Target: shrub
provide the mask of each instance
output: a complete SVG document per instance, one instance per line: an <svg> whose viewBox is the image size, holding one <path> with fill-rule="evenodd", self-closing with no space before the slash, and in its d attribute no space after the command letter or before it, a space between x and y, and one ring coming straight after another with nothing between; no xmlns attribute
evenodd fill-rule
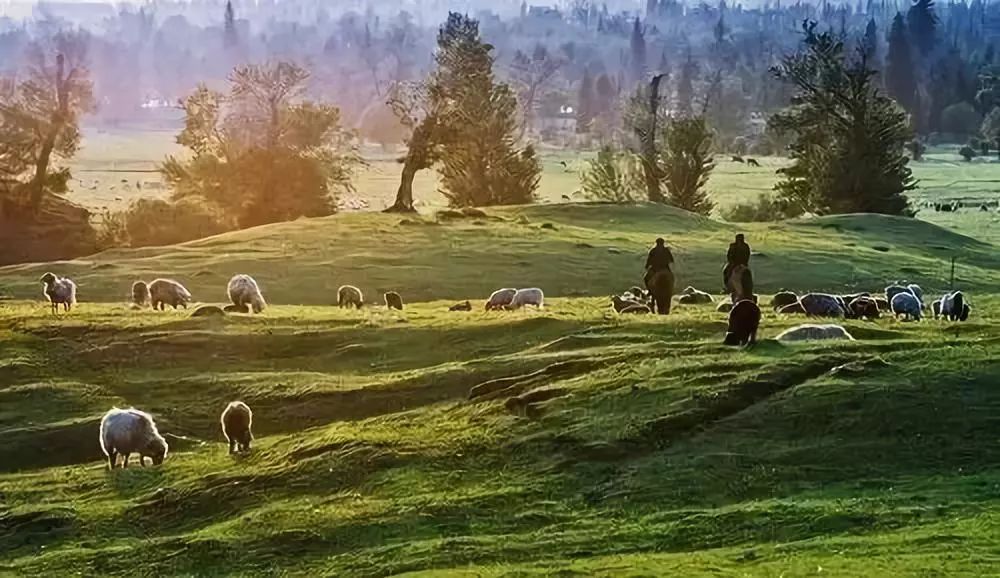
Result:
<svg viewBox="0 0 1000 578"><path fill-rule="evenodd" d="M965 136L977 133L979 131L983 118L975 109L971 104L963 102L948 106L941 113L941 130L954 135Z"/></svg>
<svg viewBox="0 0 1000 578"><path fill-rule="evenodd" d="M98 250L105 250L115 248L131 246L127 228L127 220L125 211L109 211L107 210L102 212L96 230Z"/></svg>
<svg viewBox="0 0 1000 578"><path fill-rule="evenodd" d="M614 149L606 144L600 150L596 158L588 161L588 165L581 177L583 194L589 199L617 203L628 203L635 202L643 198L645 193L641 161L636 155Z"/></svg>
<svg viewBox="0 0 1000 578"><path fill-rule="evenodd" d="M797 211L786 205L773 195L769 194L760 194L755 200L731 205L721 210L722 217L726 220L732 222L765 222L800 216L802 211Z"/></svg>
<svg viewBox="0 0 1000 578"><path fill-rule="evenodd" d="M959 154L963 157L966 162L971 162L973 158L977 157L977 151L970 146L966 145L959 150Z"/></svg>
<svg viewBox="0 0 1000 578"><path fill-rule="evenodd" d="M161 200L149 199L140 199L133 202L124 213L124 220L127 237L132 247L169 245L206 237L221 233L231 229L234 223L226 224L220 216L210 210L207 206L192 199L173 203Z"/></svg>

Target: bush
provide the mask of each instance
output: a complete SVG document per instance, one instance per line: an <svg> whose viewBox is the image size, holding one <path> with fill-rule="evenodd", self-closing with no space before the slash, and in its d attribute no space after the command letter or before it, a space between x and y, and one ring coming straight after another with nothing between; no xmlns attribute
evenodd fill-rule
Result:
<svg viewBox="0 0 1000 578"><path fill-rule="evenodd" d="M221 233L232 229L218 214L214 213L203 204L192 200L186 200L175 203L151 199L140 199L133 202L124 213L125 232L131 247L139 247L169 245L206 237Z"/></svg>
<svg viewBox="0 0 1000 578"><path fill-rule="evenodd" d="M911 159L915 161L920 161L925 153L927 146L920 141L916 139L909 142L906 147L909 151L911 155Z"/></svg>
<svg viewBox="0 0 1000 578"><path fill-rule="evenodd" d="M632 203L644 198L645 192L641 161L636 155L627 152L617 151L607 144L600 149L596 158L588 161L588 166L581 177L583 194L592 200L620 203Z"/></svg>
<svg viewBox="0 0 1000 578"><path fill-rule="evenodd" d="M761 222L776 221L786 218L800 216L801 212L792 210L773 195L767 194L760 194L755 200L731 205L721 210L722 217L726 220L732 222Z"/></svg>
<svg viewBox="0 0 1000 578"><path fill-rule="evenodd" d="M959 150L959 154L964 158L966 162L971 162L973 158L977 157L977 151L970 146L966 145Z"/></svg>
<svg viewBox="0 0 1000 578"><path fill-rule="evenodd" d="M99 251L115 248L126 247L130 246L130 241L127 229L126 211L106 211L101 213L99 222L96 228L97 242L97 246Z"/></svg>
<svg viewBox="0 0 1000 578"><path fill-rule="evenodd" d="M942 111L941 118L941 128L944 132L955 135L964 136L978 133L983 119L971 104L963 102L948 106Z"/></svg>

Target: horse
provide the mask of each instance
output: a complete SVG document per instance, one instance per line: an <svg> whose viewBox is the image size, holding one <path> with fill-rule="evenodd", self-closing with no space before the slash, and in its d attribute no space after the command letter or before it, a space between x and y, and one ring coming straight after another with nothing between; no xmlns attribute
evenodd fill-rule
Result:
<svg viewBox="0 0 1000 578"><path fill-rule="evenodd" d="M744 265L734 265L729 273L729 277L726 288L731 297L731 301L734 305L742 300L754 300L754 285L752 272L748 266Z"/></svg>
<svg viewBox="0 0 1000 578"><path fill-rule="evenodd" d="M674 290L674 275L668 268L655 273L648 279L647 286L652 298L656 313L662 315L666 315L670 313L672 297Z"/></svg>

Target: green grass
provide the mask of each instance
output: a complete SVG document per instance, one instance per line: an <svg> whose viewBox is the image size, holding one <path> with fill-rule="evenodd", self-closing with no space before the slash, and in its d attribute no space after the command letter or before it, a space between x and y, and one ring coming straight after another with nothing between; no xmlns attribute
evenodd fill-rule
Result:
<svg viewBox="0 0 1000 578"><path fill-rule="evenodd" d="M264 227L172 247L110 252L74 262L0 268L0 292L15 299L0 302L0 575L529 576L981 576L996 573L1000 532L1000 394L995 381L1000 371L1000 260L996 246L916 220L852 216L746 227L762 291L875 289L900 276L914 279L933 295L947 287L946 257L959 256L957 275L976 308L968 324L847 321L856 342L782 346L769 338L803 320L765 312L760 345L746 352L720 346L726 318L708 306L679 306L670 317L619 317L609 313L606 295L638 280L643 251L654 236L663 233L677 249L679 284L716 291L724 246L736 229L663 207L552 206L496 209L482 223L400 224L400 217L354 213ZM238 270L258 277L272 305L263 315L192 320L185 312L132 311L123 304L131 280L165 274L184 281L203 302L222 302L227 277ZM111 405L134 405L153 413L173 448L163 467L107 472L96 440L99 417ZM239 397L255 408L256 446L250 456L229 458L216 421L226 402ZM490 290L502 286L543 286L551 300L543 312L485 313L480 302ZM73 313L52 317L39 297L38 276L50 269L80 281L82 302ZM335 309L331 291L349 281L371 295L392 288L408 300L405 311ZM472 388L491 381L507 387L491 398L468 399ZM477 300L473 313L449 313L446 306L465 297Z"/></svg>

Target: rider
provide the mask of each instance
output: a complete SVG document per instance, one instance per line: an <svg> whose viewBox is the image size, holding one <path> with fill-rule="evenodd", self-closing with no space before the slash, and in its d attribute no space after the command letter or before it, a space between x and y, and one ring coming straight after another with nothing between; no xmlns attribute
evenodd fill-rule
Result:
<svg viewBox="0 0 1000 578"><path fill-rule="evenodd" d="M741 265L749 267L749 263L751 255L751 247L745 242L743 234L737 234L734 242L730 244L727 253L727 262L723 272L723 286L728 290L729 279L732 269L737 266Z"/></svg>
<svg viewBox="0 0 1000 578"><path fill-rule="evenodd" d="M673 256L670 250L665 244L664 238L657 238L655 242L655 246L649 251L645 266L644 281L648 289L650 279L656 273L663 270L670 270L671 266L674 262Z"/></svg>

